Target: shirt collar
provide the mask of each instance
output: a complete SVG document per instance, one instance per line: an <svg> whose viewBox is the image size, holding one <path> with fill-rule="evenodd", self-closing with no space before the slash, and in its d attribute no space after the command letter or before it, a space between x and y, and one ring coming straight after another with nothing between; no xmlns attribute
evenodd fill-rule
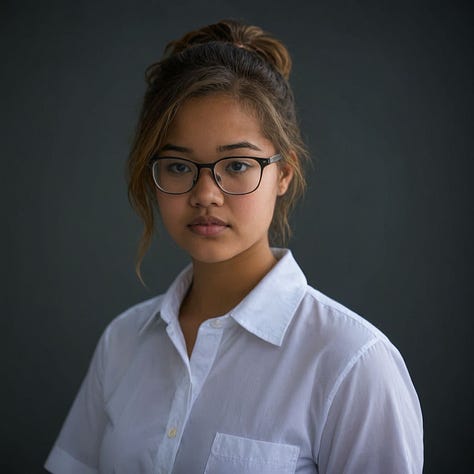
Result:
<svg viewBox="0 0 474 474"><path fill-rule="evenodd" d="M167 290L165 294L159 296L153 308L152 314L149 316L141 327L139 333L141 334L151 327L156 320L160 321L161 320L168 324L178 319L179 309L182 302L192 280L192 264L188 264L178 275Z"/></svg>
<svg viewBox="0 0 474 474"><path fill-rule="evenodd" d="M247 330L264 340L275 345L281 346L286 331L306 291L307 281L302 271L294 259L290 250L284 249L272 249L274 256L279 260L271 270L247 296L230 313L234 320Z"/></svg>
<svg viewBox="0 0 474 474"><path fill-rule="evenodd" d="M266 341L275 345L281 346L286 331L305 292L307 283L304 274L296 262L290 250L273 248L272 252L278 261L270 271L248 295L229 313L232 318L246 330ZM180 306L192 280L192 266L190 263L175 279L165 294L158 298L153 312L140 329L140 334L152 326L153 322L160 317L167 325L177 320Z"/></svg>

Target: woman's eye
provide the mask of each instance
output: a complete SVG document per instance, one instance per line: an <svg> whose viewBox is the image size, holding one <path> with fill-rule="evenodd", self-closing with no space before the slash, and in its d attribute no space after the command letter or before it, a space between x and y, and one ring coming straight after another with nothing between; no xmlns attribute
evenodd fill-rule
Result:
<svg viewBox="0 0 474 474"><path fill-rule="evenodd" d="M249 163L241 161L230 161L226 167L226 171L234 173L241 173L247 171L251 166Z"/></svg>
<svg viewBox="0 0 474 474"><path fill-rule="evenodd" d="M190 168L187 164L180 162L174 162L176 163L171 163L167 165L167 170L169 173L176 174L184 174L190 172Z"/></svg>

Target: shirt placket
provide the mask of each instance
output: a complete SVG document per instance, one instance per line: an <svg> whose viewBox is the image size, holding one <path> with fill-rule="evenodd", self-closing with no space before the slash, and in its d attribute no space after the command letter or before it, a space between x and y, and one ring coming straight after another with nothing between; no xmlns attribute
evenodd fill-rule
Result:
<svg viewBox="0 0 474 474"><path fill-rule="evenodd" d="M201 325L198 332L191 359L189 361L180 329L172 325L167 326L167 333L178 351L184 364L185 370L177 385L171 408L165 433L158 449L156 467L156 474L167 474L172 472L176 457L181 441L186 423L195 400L199 394L215 359L222 335L224 325L220 319L215 319L206 322Z"/></svg>

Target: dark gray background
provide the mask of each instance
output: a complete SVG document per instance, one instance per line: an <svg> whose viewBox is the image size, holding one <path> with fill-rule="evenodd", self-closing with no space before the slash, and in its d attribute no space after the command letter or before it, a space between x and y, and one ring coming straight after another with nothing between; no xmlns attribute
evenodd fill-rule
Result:
<svg viewBox="0 0 474 474"><path fill-rule="evenodd" d="M141 226L127 204L124 167L144 87L143 73L146 66L160 57L165 42L195 28L227 16L258 24L277 35L287 44L294 59L293 83L303 130L316 166L309 172L310 190L293 218L295 236L290 245L312 285L356 311L384 331L403 354L420 397L424 415L427 473L469 472L472 438L471 308L467 301L472 295L472 202L473 100L472 19L468 2L300 1L183 1L173 2L23 2L1 1L1 105L4 274L2 392L2 455L5 472L42 472L42 465L81 382L97 340L109 320L129 306L164 290L187 259L164 235L155 242L144 266L148 290L140 285L133 272L134 253Z"/></svg>

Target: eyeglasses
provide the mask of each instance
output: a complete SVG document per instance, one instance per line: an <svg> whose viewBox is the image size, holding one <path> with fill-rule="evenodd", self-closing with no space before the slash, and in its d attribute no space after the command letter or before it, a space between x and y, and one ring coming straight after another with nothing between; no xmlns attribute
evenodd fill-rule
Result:
<svg viewBox="0 0 474 474"><path fill-rule="evenodd" d="M197 163L186 159L171 157L152 157L150 164L154 181L157 187L162 191L169 194L183 194L189 192L197 182L202 168L207 168L211 170L214 180L220 189L227 194L236 195L249 194L256 190L260 184L264 167L283 159L279 153L268 158L263 158L240 156L222 158L212 163Z"/></svg>

